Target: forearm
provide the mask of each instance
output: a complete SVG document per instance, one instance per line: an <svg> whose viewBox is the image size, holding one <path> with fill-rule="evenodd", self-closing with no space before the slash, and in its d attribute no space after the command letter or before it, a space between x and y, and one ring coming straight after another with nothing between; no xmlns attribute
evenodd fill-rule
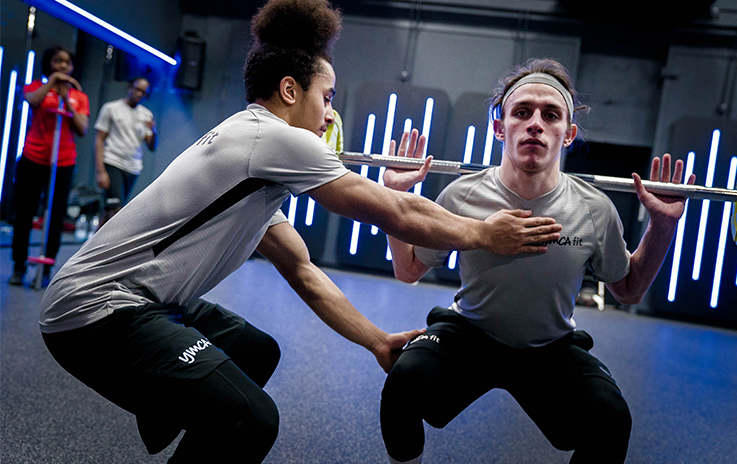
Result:
<svg viewBox="0 0 737 464"><path fill-rule="evenodd" d="M631 257L629 274L621 281L607 285L613 295L621 304L635 304L641 301L657 275L667 254L674 235L677 223L668 223L654 224L651 220L637 248Z"/></svg>
<svg viewBox="0 0 737 464"><path fill-rule="evenodd" d="M340 335L352 342L362 346L374 354L378 352L380 346L386 344L387 334L372 323L355 308L335 284L313 263L300 265L289 274L283 273L292 288L323 322Z"/></svg>
<svg viewBox="0 0 737 464"><path fill-rule="evenodd" d="M151 134L144 137L144 140L147 146L150 151L155 151L157 147L158 143L158 136L157 131L153 130Z"/></svg>
<svg viewBox="0 0 737 464"><path fill-rule="evenodd" d="M71 124L73 129L77 135L82 136L86 134L88 127L88 118L86 115L79 113L70 105L68 105L68 110L72 113Z"/></svg>
<svg viewBox="0 0 737 464"><path fill-rule="evenodd" d="M379 200L376 204L376 209L363 208L348 215L353 219L378 226L383 232L404 242L432 249L451 250L451 249L466 250L489 247L493 238L486 231L486 224L482 221L454 215L442 207L427 199L418 195L390 190L374 184L378 190L375 194Z"/></svg>
<svg viewBox="0 0 737 464"><path fill-rule="evenodd" d="M25 93L24 97L32 107L36 108L42 103L47 93L50 91L54 84L50 81L46 82L48 83L42 85L34 91Z"/></svg>
<svg viewBox="0 0 737 464"><path fill-rule="evenodd" d="M387 237L392 255L392 266L396 278L402 282L411 283L417 282L421 278L430 270L430 267L425 265L418 259L414 252L414 245L408 244L388 235Z"/></svg>

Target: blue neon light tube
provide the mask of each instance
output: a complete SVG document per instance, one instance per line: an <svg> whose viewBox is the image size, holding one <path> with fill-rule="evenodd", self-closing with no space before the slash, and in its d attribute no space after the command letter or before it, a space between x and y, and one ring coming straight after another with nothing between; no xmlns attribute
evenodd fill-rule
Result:
<svg viewBox="0 0 737 464"><path fill-rule="evenodd" d="M140 56L142 51L149 56L153 56L173 66L177 64L176 60L87 11L66 0L24 0L25 2L46 12L77 28L82 30L117 48L133 55Z"/></svg>

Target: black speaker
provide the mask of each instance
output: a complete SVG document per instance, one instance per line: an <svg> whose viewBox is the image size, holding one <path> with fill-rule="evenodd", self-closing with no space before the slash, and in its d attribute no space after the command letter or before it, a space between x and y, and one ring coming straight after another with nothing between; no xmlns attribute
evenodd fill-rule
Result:
<svg viewBox="0 0 737 464"><path fill-rule="evenodd" d="M191 90L198 90L201 88L205 55L205 42L197 37L188 35L178 39L178 54L181 60L176 76L175 82L175 86L179 88Z"/></svg>

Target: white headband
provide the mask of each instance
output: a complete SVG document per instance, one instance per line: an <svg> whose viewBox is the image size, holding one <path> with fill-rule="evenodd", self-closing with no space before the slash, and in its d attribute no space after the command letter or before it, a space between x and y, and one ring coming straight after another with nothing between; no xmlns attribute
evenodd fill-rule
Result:
<svg viewBox="0 0 737 464"><path fill-rule="evenodd" d="M545 73L533 73L525 76L520 79L507 91L502 100L500 110L503 111L504 106L509 96L522 85L536 83L548 85L556 89L561 94L565 101L568 111L569 117L569 121L572 121L573 115L573 99L571 94L556 78L549 74Z"/></svg>

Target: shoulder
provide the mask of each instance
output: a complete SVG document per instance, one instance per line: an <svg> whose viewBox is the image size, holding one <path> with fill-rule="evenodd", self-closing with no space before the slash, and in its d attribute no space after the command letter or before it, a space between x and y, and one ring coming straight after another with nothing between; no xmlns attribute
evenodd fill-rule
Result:
<svg viewBox="0 0 737 464"><path fill-rule="evenodd" d="M24 86L24 92L32 92L36 90L42 86L44 83L40 80L34 80L29 84Z"/></svg>
<svg viewBox="0 0 737 464"><path fill-rule="evenodd" d="M571 174L562 173L562 180L566 182L572 194L581 200L586 206L594 218L604 218L607 216L614 216L618 217L618 213L611 199L603 192L589 183Z"/></svg>

